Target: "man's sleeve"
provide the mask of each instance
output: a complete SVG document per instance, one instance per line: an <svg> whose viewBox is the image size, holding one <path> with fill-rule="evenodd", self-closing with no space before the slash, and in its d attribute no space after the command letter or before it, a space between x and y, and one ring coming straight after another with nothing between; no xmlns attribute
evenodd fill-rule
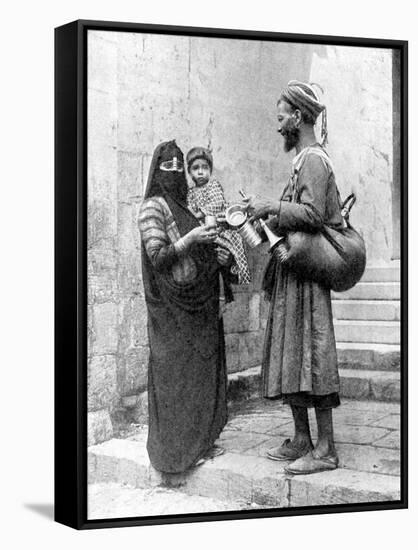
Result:
<svg viewBox="0 0 418 550"><path fill-rule="evenodd" d="M297 185L299 192L299 198L298 202L293 202L281 201L280 211L277 216L277 225L279 230L284 231L296 231L315 232L321 229L324 223L326 206L326 201L329 177L330 173L326 164L317 154L308 154L302 166L298 175Z"/></svg>

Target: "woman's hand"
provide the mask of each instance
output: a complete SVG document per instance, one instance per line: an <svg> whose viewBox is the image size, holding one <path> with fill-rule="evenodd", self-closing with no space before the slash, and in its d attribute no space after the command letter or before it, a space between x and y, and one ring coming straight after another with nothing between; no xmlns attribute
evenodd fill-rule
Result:
<svg viewBox="0 0 418 550"><path fill-rule="evenodd" d="M222 247L218 246L215 250L217 254L217 260L219 264L225 267L226 266L230 264L232 260L232 255L229 251Z"/></svg>
<svg viewBox="0 0 418 550"><path fill-rule="evenodd" d="M253 219L266 218L269 214L273 214L277 212L279 208L279 201L267 198L256 196L251 196L244 202L247 202L247 207L248 215Z"/></svg>
<svg viewBox="0 0 418 550"><path fill-rule="evenodd" d="M218 232L216 228L206 226L202 225L193 229L184 237L187 243L190 244L194 243L207 244L213 243L218 235Z"/></svg>

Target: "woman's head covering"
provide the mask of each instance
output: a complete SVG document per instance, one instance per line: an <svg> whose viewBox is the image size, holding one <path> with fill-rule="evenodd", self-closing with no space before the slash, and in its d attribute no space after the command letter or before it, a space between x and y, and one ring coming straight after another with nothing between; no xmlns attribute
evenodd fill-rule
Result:
<svg viewBox="0 0 418 550"><path fill-rule="evenodd" d="M210 150L202 147L195 147L190 149L186 156L187 170L190 171L191 164L197 159L204 159L208 164L212 173L213 167L213 158Z"/></svg>
<svg viewBox="0 0 418 550"><path fill-rule="evenodd" d="M187 192L188 188L183 166L184 162L183 153L174 140L165 142L158 145L155 149L150 167L146 190L144 197L146 199L155 196L171 197L177 201L185 204L187 199ZM171 164L171 169L167 169L166 166Z"/></svg>
<svg viewBox="0 0 418 550"><path fill-rule="evenodd" d="M322 125L321 132L322 144L324 145L327 141L328 134L327 129L326 107L319 99L319 97L314 88L316 85L322 92L322 88L318 85L314 83L309 84L295 80L291 80L286 87L281 93L280 99L285 101L295 108L301 111L302 114L311 119L314 124L320 113L322 113Z"/></svg>

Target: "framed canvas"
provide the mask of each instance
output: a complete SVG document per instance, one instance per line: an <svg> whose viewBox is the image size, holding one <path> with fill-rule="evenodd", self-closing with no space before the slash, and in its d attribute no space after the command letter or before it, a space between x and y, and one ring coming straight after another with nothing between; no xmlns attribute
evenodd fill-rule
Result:
<svg viewBox="0 0 418 550"><path fill-rule="evenodd" d="M402 508L407 505L407 43L403 41L76 20L55 30L55 230L56 248L55 493L56 521L78 529ZM353 197L343 210L343 199Z"/></svg>

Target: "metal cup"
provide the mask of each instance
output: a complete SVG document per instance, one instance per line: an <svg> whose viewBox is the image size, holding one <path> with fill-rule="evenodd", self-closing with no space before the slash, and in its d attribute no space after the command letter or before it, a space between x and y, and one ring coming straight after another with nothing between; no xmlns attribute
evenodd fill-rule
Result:
<svg viewBox="0 0 418 550"><path fill-rule="evenodd" d="M245 210L245 206L241 204L235 204L228 207L226 211L226 220L230 227L236 229L244 225L247 219L247 214Z"/></svg>
<svg viewBox="0 0 418 550"><path fill-rule="evenodd" d="M262 239L254 228L252 224L247 220L243 226L238 229L238 231L250 247L250 248L254 248L262 243Z"/></svg>
<svg viewBox="0 0 418 550"><path fill-rule="evenodd" d="M205 216L205 224L207 227L216 229L217 227L217 219L215 215L209 215L209 214Z"/></svg>

